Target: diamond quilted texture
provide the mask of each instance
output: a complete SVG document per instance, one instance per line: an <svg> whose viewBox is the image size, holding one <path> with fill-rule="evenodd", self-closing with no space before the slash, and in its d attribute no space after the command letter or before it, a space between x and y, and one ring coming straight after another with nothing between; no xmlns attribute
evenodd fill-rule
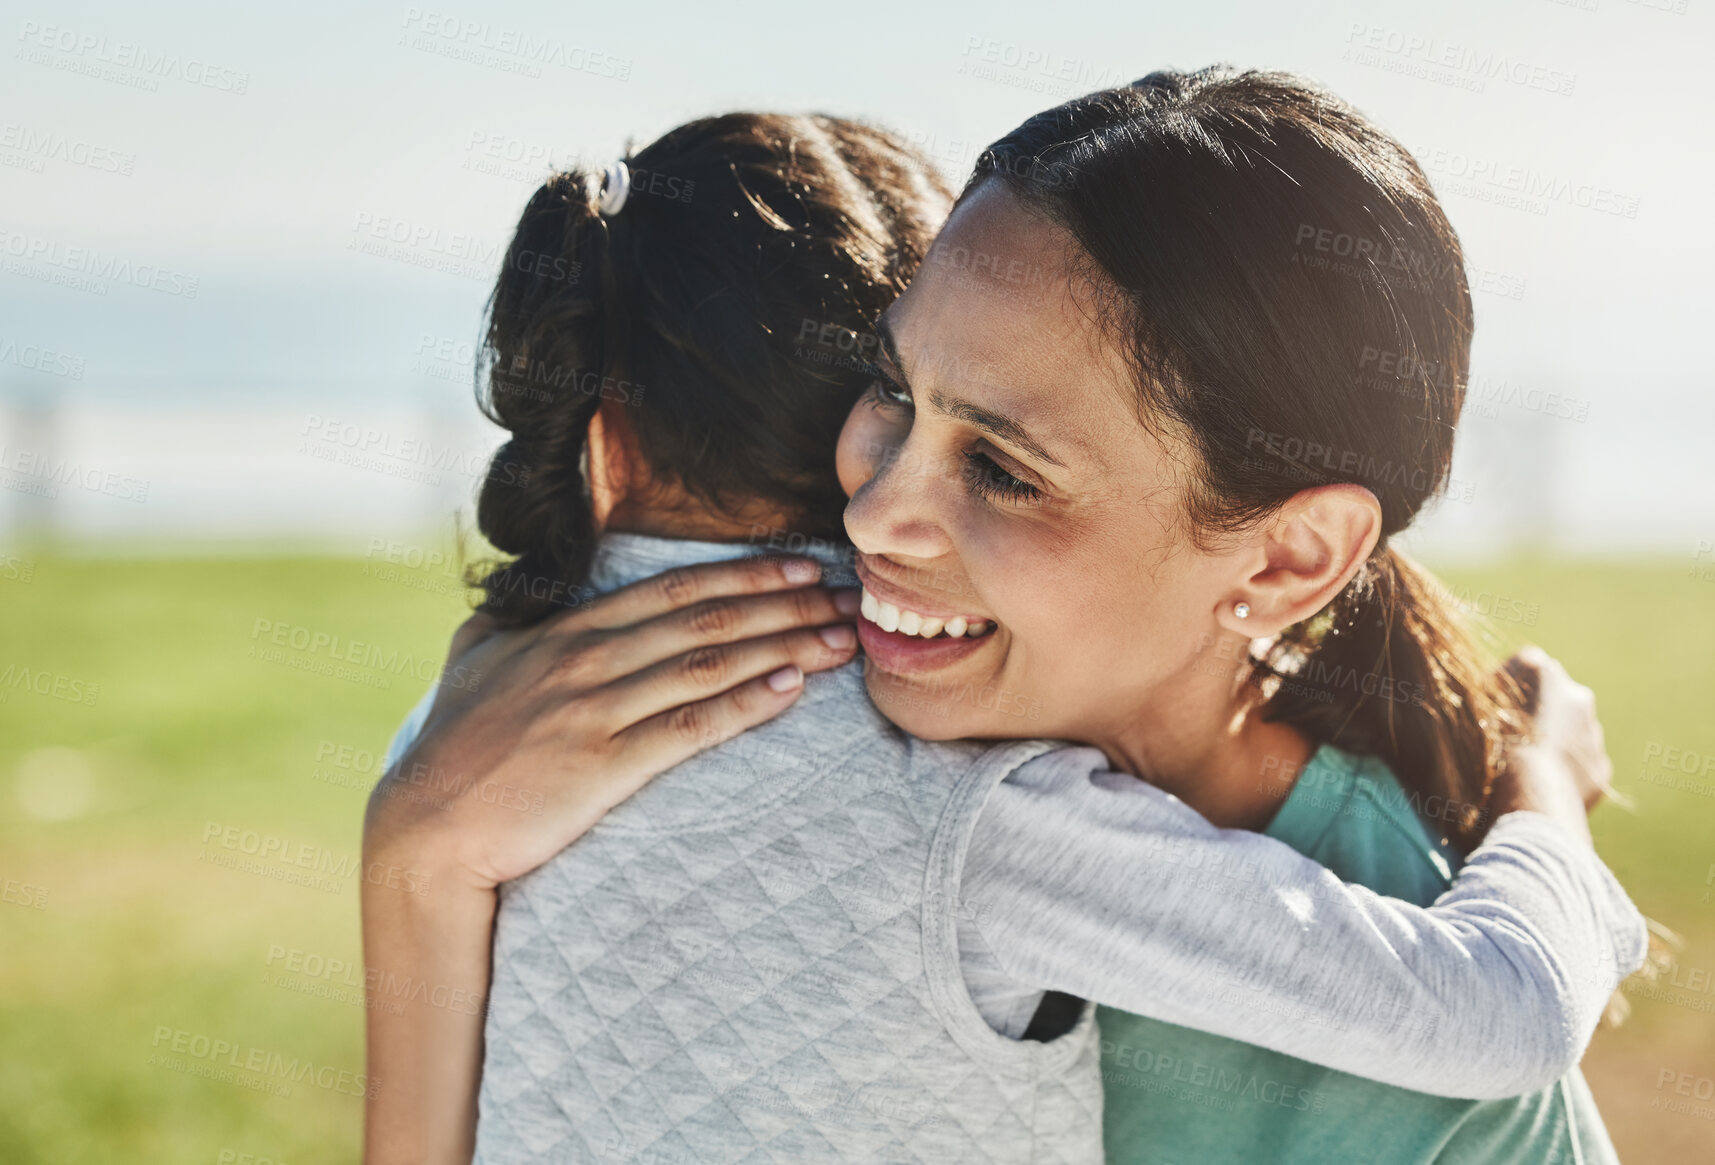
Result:
<svg viewBox="0 0 1715 1165"><path fill-rule="evenodd" d="M963 773L980 748L913 743L884 724L862 700L860 672L849 668L819 682L790 713L659 777L587 837L502 893L476 1158L491 1165L549 1162L751 1164L1090 1165L1100 1161L1100 1094L1093 1023L1074 1063L1051 1072L1024 1072L973 1053L950 1031L931 985L925 954L925 911L944 900L923 901L931 848ZM812 710L832 700L837 720Z"/></svg>

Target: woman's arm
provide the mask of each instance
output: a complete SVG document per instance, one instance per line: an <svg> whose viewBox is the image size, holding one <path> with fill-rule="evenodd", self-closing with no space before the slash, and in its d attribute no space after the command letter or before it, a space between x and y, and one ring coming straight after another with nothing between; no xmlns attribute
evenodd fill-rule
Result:
<svg viewBox="0 0 1715 1165"><path fill-rule="evenodd" d="M960 894L962 910L1007 974L1034 987L1059 990L1142 1015L1226 1036L1394 1085L1440 1095L1484 1099L1536 1091L1575 1066L1615 985L1641 963L1647 943L1644 922L1590 847L1582 786L1607 762L1589 742L1600 731L1588 693L1567 680L1542 685L1548 738L1521 752L1496 791L1494 811L1503 815L1445 895L1427 909L1345 883L1284 844L1252 832L1217 829L1176 799L1126 774L1112 773L1095 750L1063 750L1025 765L999 785L975 827Z"/></svg>
<svg viewBox="0 0 1715 1165"><path fill-rule="evenodd" d="M459 629L431 707L416 710L390 751L391 764L370 797L364 833L364 881L362 907L366 970L369 1095L365 1133L365 1165L469 1161L473 1145L498 883L522 876L567 846L653 775L786 709L801 692L804 673L842 665L855 653L855 594L809 586L819 572L804 560L750 559L671 571L526 631L501 632L479 615ZM387 870L410 871L423 893L402 892Z"/></svg>
<svg viewBox="0 0 1715 1165"><path fill-rule="evenodd" d="M484 1007L490 979L490 942L496 906L496 891L431 879L431 892L426 896L404 895L366 880L362 894L363 934L367 995L367 1073L372 1084L366 1109L364 1162L368 1165L399 1163L469 1162L473 1150L483 1042ZM365 846L365 869L386 856Z"/></svg>

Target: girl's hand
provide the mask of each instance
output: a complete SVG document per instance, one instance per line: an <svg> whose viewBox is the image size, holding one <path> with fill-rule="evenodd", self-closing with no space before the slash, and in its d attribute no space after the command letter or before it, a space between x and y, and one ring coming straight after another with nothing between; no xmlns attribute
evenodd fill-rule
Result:
<svg viewBox="0 0 1715 1165"><path fill-rule="evenodd" d="M523 630L501 631L487 616L475 615L454 634L441 686L424 729L372 792L365 823L364 854L391 858L483 890L527 873L570 844L654 775L787 709L802 691L804 673L837 667L855 656L858 592L813 586L821 571L813 560L755 558L675 569Z"/></svg>
<svg viewBox="0 0 1715 1165"><path fill-rule="evenodd" d="M1577 836L1590 841L1587 815L1612 789L1612 763L1605 750L1604 732L1596 713L1595 693L1574 681L1557 661L1532 645L1522 649L1505 665L1526 695L1525 710L1531 717L1532 733L1527 743L1513 749L1507 771L1495 782L1494 807L1497 815L1520 808L1543 812L1561 821Z"/></svg>

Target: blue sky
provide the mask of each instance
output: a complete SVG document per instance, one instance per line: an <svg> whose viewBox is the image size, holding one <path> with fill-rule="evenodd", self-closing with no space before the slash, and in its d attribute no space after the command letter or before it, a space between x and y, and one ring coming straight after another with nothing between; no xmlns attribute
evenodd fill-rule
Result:
<svg viewBox="0 0 1715 1165"><path fill-rule="evenodd" d="M1460 231L1479 287L1476 371L1497 388L1495 416L1472 418L1470 445L1528 449L1557 467L1544 505L1574 525L1613 523L1642 508L1678 507L1657 542L1715 535L1706 346L1715 244L1704 227L1711 177L1705 71L1715 45L1708 0L1456 3L954 5L456 4L136 5L8 0L0 9L0 258L15 261L0 273L0 386L167 408L214 399L227 408L324 396L469 409L467 385L422 377L418 356L472 338L488 282L457 257L500 244L546 163L605 159L690 117L735 108L815 110L873 118L907 132L960 177L982 143L1074 91L1153 70L1223 61L1306 73L1354 102L1420 154ZM18 254L42 253L123 267L100 291L18 271ZM379 223L436 240L413 253L450 259L450 273L354 249ZM1584 420L1557 419L1505 401L1519 384L1586 404ZM6 341L78 361L75 379L5 357ZM1701 490L1706 521L1684 507ZM1587 498L1588 465L1603 485Z"/></svg>

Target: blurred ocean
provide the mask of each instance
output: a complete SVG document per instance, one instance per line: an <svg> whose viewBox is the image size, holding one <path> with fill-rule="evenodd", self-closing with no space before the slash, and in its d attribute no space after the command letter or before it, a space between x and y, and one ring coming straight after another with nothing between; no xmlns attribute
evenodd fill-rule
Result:
<svg viewBox="0 0 1715 1165"><path fill-rule="evenodd" d="M453 513L470 507L478 480L501 435L474 407L473 362L487 280L420 273L409 266L353 254L338 271L256 285L238 278L202 277L195 298L111 285L104 294L0 274L0 536L11 542L49 538L91 549L134 550L191 544L211 552L277 544L360 548L373 538L433 536L451 530ZM1645 373L1624 381L1595 368L1531 371L1532 346L1511 344L1489 358L1480 337L1452 485L1408 541L1436 560L1480 560L1523 550L1689 556L1715 538L1715 400L1700 383Z"/></svg>

